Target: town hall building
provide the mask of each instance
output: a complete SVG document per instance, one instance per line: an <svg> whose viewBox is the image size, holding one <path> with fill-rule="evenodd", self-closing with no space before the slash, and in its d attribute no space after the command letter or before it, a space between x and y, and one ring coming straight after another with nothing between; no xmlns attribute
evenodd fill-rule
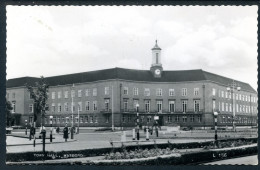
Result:
<svg viewBox="0 0 260 170"><path fill-rule="evenodd" d="M183 70L179 71L169 70L164 70L161 61L161 50L156 41L155 45L152 49L152 61L150 70L142 70L119 68L114 68L102 70L55 76L45 78L46 82L50 85L48 103L46 114L44 121L45 126L50 126L51 122L55 126L63 126L67 123L70 127L73 124L82 127L111 127L112 123L116 127L132 127L136 125L137 111L140 119L139 123L143 126L152 126L155 116L159 117L158 121L160 126L175 126L199 128L210 128L214 126L214 112L218 112L218 126L231 127L234 121L237 126L255 126L257 123L257 92L248 84L199 69L197 70ZM13 111L12 111L16 118L14 124L24 126L26 120L31 124L33 121L33 102L26 88L25 84L32 85L41 79L36 77L23 77L7 80L6 86L7 94L6 99L12 103Z"/></svg>

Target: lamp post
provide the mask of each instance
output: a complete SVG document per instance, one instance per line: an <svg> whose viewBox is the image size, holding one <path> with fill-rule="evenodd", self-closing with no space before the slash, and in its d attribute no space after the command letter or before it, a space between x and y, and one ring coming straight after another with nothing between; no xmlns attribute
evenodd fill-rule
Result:
<svg viewBox="0 0 260 170"><path fill-rule="evenodd" d="M217 129L217 120L218 112L214 112L214 116L215 130L215 144L218 148L218 142Z"/></svg>
<svg viewBox="0 0 260 170"><path fill-rule="evenodd" d="M232 106L233 117L232 122L233 126L233 130L236 131L235 120L235 114L236 116L235 109L235 98L234 100L235 96L235 90L239 91L241 90L241 86L240 88L237 82L236 84L233 79L233 81L231 85L230 83L227 88L227 91L230 92L231 92L232 105L233 107Z"/></svg>
<svg viewBox="0 0 260 170"><path fill-rule="evenodd" d="M136 106L137 116L137 139L138 141L140 137L139 130L139 112L138 114L139 110L139 105L137 102Z"/></svg>
<svg viewBox="0 0 260 170"><path fill-rule="evenodd" d="M79 126L80 116L79 118L80 105L78 105L78 123L77 134L79 134Z"/></svg>
<svg viewBox="0 0 260 170"><path fill-rule="evenodd" d="M26 125L25 135L27 135L27 120L25 120L25 127Z"/></svg>
<svg viewBox="0 0 260 170"><path fill-rule="evenodd" d="M74 106L74 99L73 101L75 93L74 88L75 87L73 83L71 90L72 89L71 93L72 101L72 117L71 130L71 139L73 139L73 132L74 134L73 125L73 120L74 122L73 118Z"/></svg>
<svg viewBox="0 0 260 170"><path fill-rule="evenodd" d="M53 119L52 121L53 117L53 116L48 117L50 118L50 127L51 125L50 132L50 142L52 142L52 133L53 129L52 125L53 121L52 123Z"/></svg>

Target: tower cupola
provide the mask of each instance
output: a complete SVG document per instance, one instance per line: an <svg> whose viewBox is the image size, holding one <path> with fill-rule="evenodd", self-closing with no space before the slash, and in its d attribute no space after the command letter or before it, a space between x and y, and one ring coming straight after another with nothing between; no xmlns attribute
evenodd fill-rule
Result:
<svg viewBox="0 0 260 170"><path fill-rule="evenodd" d="M155 42L155 45L152 49L152 62L150 70L154 76L154 77L159 78L160 78L163 70L161 62L161 49L158 45L157 43L157 39Z"/></svg>

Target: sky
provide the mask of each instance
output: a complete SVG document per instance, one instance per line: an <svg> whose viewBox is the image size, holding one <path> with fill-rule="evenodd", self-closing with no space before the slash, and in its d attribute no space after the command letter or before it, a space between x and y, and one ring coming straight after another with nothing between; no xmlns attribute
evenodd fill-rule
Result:
<svg viewBox="0 0 260 170"><path fill-rule="evenodd" d="M181 70L202 69L206 71L248 83L257 91L257 6L133 6L12 6L7 6L7 79L29 76L38 78L42 75L46 77L60 75L98 70L117 67L144 70L149 70L152 62L152 53L151 49L155 44L156 38L162 51L162 65L164 70Z"/></svg>

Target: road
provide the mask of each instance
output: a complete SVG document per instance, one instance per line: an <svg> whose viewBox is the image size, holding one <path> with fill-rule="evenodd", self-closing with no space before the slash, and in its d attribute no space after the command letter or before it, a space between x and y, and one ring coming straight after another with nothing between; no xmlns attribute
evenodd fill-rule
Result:
<svg viewBox="0 0 260 170"><path fill-rule="evenodd" d="M217 165L215 164L222 165L258 165L258 160L257 155L252 155L254 156L249 156L236 158L224 160L212 162L203 164L204 165Z"/></svg>

